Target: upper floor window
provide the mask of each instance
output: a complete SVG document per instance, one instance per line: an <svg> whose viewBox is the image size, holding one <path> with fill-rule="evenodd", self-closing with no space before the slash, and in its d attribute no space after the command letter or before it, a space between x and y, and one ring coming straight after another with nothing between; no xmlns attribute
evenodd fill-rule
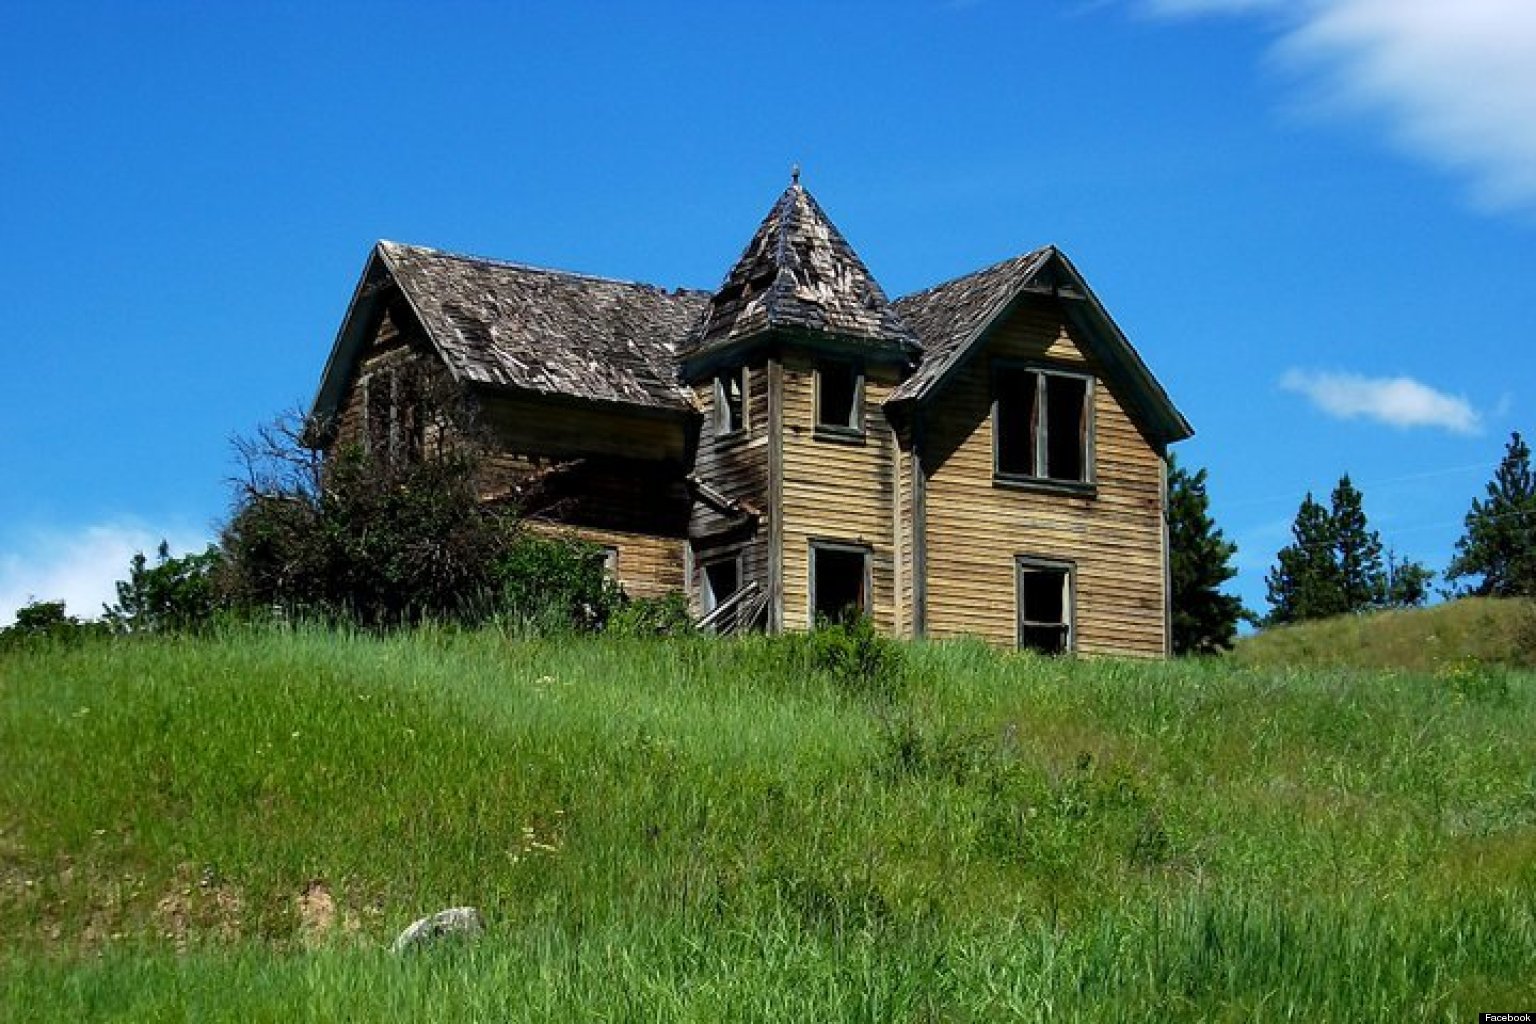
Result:
<svg viewBox="0 0 1536 1024"><path fill-rule="evenodd" d="M746 367L740 366L723 372L715 378L715 436L735 434L744 430L746 421Z"/></svg>
<svg viewBox="0 0 1536 1024"><path fill-rule="evenodd" d="M376 369L366 376L363 382L364 396L364 435L369 452L384 464L400 464L418 461L422 458L425 444L425 416L423 386L420 376L410 365Z"/></svg>
<svg viewBox="0 0 1536 1024"><path fill-rule="evenodd" d="M863 392L864 378L860 369L853 362L839 362L818 363L815 374L816 430L847 434L863 434Z"/></svg>
<svg viewBox="0 0 1536 1024"><path fill-rule="evenodd" d="M995 474L1000 478L1071 483L1092 482L1092 377L1080 374L1035 368L1003 366L994 370L994 440Z"/></svg>

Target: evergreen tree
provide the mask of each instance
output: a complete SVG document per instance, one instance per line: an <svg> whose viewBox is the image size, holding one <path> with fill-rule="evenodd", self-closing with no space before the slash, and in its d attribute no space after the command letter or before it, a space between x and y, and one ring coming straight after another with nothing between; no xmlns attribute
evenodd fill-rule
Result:
<svg viewBox="0 0 1536 1024"><path fill-rule="evenodd" d="M1334 549L1344 611L1357 612L1384 604L1387 597L1387 578L1382 559L1382 546L1377 532L1368 528L1362 504L1362 496L1345 473L1331 495L1331 517L1333 521Z"/></svg>
<svg viewBox="0 0 1536 1024"><path fill-rule="evenodd" d="M1429 586L1436 574L1419 562L1409 559L1399 560L1395 554L1389 550L1387 554L1387 580L1386 603L1389 607L1401 608L1416 607L1424 604L1429 595Z"/></svg>
<svg viewBox="0 0 1536 1024"><path fill-rule="evenodd" d="M1344 612L1342 579L1335 557L1335 536L1333 516L1307 492L1292 527L1293 542L1280 550L1275 568L1266 576L1267 598L1272 607L1266 624L1282 624L1332 616Z"/></svg>
<svg viewBox="0 0 1536 1024"><path fill-rule="evenodd" d="M1536 481L1532 474L1529 448L1517 431L1512 435L1493 479L1486 486L1486 499L1475 499L1465 519L1465 534L1457 541L1455 553L1446 574L1448 580L1476 577L1479 582L1463 589L1463 593L1500 597L1536 596Z"/></svg>
<svg viewBox="0 0 1536 1024"><path fill-rule="evenodd" d="M1392 582L1384 566L1379 534L1368 527L1361 496L1346 473L1333 490L1327 510L1307 493L1293 525L1293 543L1279 552L1276 566L1266 578L1271 612L1265 622L1279 624L1363 611L1388 604L1392 597ZM1398 586L1404 598L1426 589L1430 573L1417 563L1405 562L1400 572L1404 574Z"/></svg>
<svg viewBox="0 0 1536 1024"><path fill-rule="evenodd" d="M1169 456L1168 500L1173 651L1177 654L1208 654L1231 648L1243 609L1239 598L1221 592L1221 585L1235 576L1237 570L1229 564L1237 547L1226 540L1209 515L1205 468L1189 474Z"/></svg>

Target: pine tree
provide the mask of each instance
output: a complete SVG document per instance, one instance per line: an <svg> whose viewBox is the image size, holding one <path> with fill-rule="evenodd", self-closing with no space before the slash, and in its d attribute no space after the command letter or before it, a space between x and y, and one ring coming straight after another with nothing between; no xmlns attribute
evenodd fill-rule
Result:
<svg viewBox="0 0 1536 1024"><path fill-rule="evenodd" d="M1345 612L1358 612L1384 604L1387 597L1387 578L1382 559L1382 547L1378 533L1368 528L1362 504L1362 496L1345 473L1331 495L1331 517L1333 521L1334 549Z"/></svg>
<svg viewBox="0 0 1536 1024"><path fill-rule="evenodd" d="M1464 588L1463 593L1500 597L1536 596L1536 482L1533 478L1529 448L1517 431L1512 435L1493 479L1486 486L1486 499L1475 499L1465 518L1465 534L1457 542L1454 557L1446 572L1447 580L1477 577L1477 584Z"/></svg>
<svg viewBox="0 0 1536 1024"><path fill-rule="evenodd" d="M1275 625L1331 616L1345 612L1342 578L1335 556L1335 533L1333 516L1307 492L1292 527L1293 542L1278 552L1276 566L1266 577L1267 597L1272 609L1265 623Z"/></svg>
<svg viewBox="0 0 1536 1024"><path fill-rule="evenodd" d="M1175 654L1208 654L1231 648L1243 609L1239 598L1221 592L1221 586L1238 572L1230 563L1237 546L1227 541L1210 516L1206 484L1207 472L1203 467L1191 476L1170 455L1168 482L1169 544L1172 610L1172 643Z"/></svg>
<svg viewBox="0 0 1536 1024"><path fill-rule="evenodd" d="M1293 543L1279 552L1276 566L1266 578L1271 612L1265 623L1279 624L1363 611L1389 604L1394 597L1393 582L1384 566L1379 534L1368 527L1361 494L1346 473L1333 490L1327 510L1307 493L1293 525ZM1398 591L1406 598L1427 587L1429 572L1417 563L1406 562L1401 570L1406 574L1397 583Z"/></svg>
<svg viewBox="0 0 1536 1024"><path fill-rule="evenodd" d="M1409 559L1400 559L1390 549L1387 553L1387 576L1386 604L1390 607L1399 608L1417 607L1424 604L1429 595L1429 587L1436 574L1419 562Z"/></svg>

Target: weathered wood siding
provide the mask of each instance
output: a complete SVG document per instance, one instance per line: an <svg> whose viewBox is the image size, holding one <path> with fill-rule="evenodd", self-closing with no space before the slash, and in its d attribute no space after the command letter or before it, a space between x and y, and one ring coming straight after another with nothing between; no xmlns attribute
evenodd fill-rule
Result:
<svg viewBox="0 0 1536 1024"><path fill-rule="evenodd" d="M528 396L490 395L471 403L475 429L483 433L487 449L483 485L485 498L533 500L523 511L529 526L547 533L574 536L617 551L616 578L632 597L654 597L685 588L685 544L689 501L683 481L689 431L686 419L628 415L606 407ZM332 447L369 443L369 391L394 374L410 372L429 382L425 392L438 400L456 401L447 372L403 307L391 307L378 322L341 408ZM429 417L425 440L427 453L457 442L440 417ZM539 488L536 481L558 480L557 488Z"/></svg>
<svg viewBox="0 0 1536 1024"><path fill-rule="evenodd" d="M1161 458L1082 350L1049 299L1018 308L992 335L983 352L961 369L925 412L923 462L926 473L926 620L928 636L940 637L974 633L1004 647L1016 644L1016 555L1072 561L1076 566L1076 649L1081 652L1158 656L1165 653L1166 626ZM1094 372L1095 473L1098 488L1092 497L1043 492L994 483L991 369L996 358L1041 361Z"/></svg>
<svg viewBox="0 0 1536 1024"><path fill-rule="evenodd" d="M896 439L880 405L900 380L897 368L872 363L865 367L863 406L865 421L864 437L854 440L820 435L815 431L814 361L808 354L786 353L782 365L782 519L783 627L802 630L810 626L810 544L812 540L840 541L870 546L872 617L877 627L891 634L897 630L895 548L896 492Z"/></svg>
<svg viewBox="0 0 1536 1024"><path fill-rule="evenodd" d="M613 549L616 554L615 577L628 595L635 598L656 598L685 589L685 573L684 542L679 538L576 526L540 519L530 519L526 521L529 528L551 536L573 538Z"/></svg>
<svg viewBox="0 0 1536 1024"><path fill-rule="evenodd" d="M729 517L698 500L693 504L689 527L693 555L688 590L695 612L702 613L702 565L716 558L741 555L741 584L755 581L765 588L772 587L769 533L770 374L767 357L760 355L747 362L742 431L724 436L717 436L714 377L705 378L694 385L695 400L703 413L693 472L702 481L726 497L746 503L760 514L755 524L742 524L739 517Z"/></svg>

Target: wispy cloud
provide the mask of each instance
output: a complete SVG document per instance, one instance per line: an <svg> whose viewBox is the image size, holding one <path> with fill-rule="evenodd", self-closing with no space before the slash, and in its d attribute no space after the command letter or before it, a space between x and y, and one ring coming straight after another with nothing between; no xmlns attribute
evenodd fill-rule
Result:
<svg viewBox="0 0 1536 1024"><path fill-rule="evenodd" d="M207 542L192 531L158 532L138 523L107 523L87 526L71 532L50 529L28 531L9 540L9 550L0 551L0 627L13 623L16 610L35 600L65 600L68 613L85 619L100 616L103 604L116 601L115 582L127 576L129 561L140 550L152 557L162 539L167 539L176 553L199 549Z"/></svg>
<svg viewBox="0 0 1536 1024"><path fill-rule="evenodd" d="M1536 3L1524 0L1141 0L1143 8L1161 16L1266 15L1279 33L1275 54L1313 83L1312 96L1322 108L1382 117L1393 140L1404 150L1467 178L1475 200L1491 208L1536 210Z"/></svg>
<svg viewBox="0 0 1536 1024"><path fill-rule="evenodd" d="M1340 419L1368 418L1397 428L1433 427L1459 434L1475 434L1481 430L1481 418L1466 399L1438 391L1410 377L1368 377L1356 374L1310 371L1293 369L1283 375L1279 384L1283 389L1303 394L1325 413Z"/></svg>

